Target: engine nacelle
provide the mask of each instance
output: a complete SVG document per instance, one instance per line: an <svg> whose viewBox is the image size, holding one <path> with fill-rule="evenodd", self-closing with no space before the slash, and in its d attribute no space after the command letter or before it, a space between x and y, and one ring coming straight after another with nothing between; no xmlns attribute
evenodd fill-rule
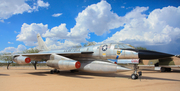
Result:
<svg viewBox="0 0 180 91"><path fill-rule="evenodd" d="M28 57L23 56L20 56L16 57L12 60L15 62L19 64L26 64L31 62L31 59Z"/></svg>
<svg viewBox="0 0 180 91"><path fill-rule="evenodd" d="M64 70L70 70L77 69L81 67L81 63L79 61L71 60L49 60L46 62L47 66L57 69Z"/></svg>
<svg viewBox="0 0 180 91"><path fill-rule="evenodd" d="M107 62L99 61L82 61L81 64L81 66L79 70L87 72L96 73L113 73L121 71L130 70L132 70L124 67L119 66L116 64Z"/></svg>

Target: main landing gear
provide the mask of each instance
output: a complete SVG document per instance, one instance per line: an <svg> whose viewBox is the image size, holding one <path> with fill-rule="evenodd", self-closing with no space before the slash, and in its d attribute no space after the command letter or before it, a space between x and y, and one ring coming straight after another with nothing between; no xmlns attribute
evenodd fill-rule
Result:
<svg viewBox="0 0 180 91"><path fill-rule="evenodd" d="M56 74L60 73L60 71L56 69L52 70L50 72L51 74L58 73Z"/></svg>
<svg viewBox="0 0 180 91"><path fill-rule="evenodd" d="M13 64L13 61L9 62L8 61L7 68L9 71L9 67L12 62Z"/></svg>
<svg viewBox="0 0 180 91"><path fill-rule="evenodd" d="M36 71L37 67L37 61L35 61L30 63L34 64L33 65Z"/></svg>
<svg viewBox="0 0 180 91"><path fill-rule="evenodd" d="M137 77L142 75L142 72L141 71L137 73L138 66L136 65L138 64L134 64L134 71L132 75L131 74L131 79L135 79L134 80L139 78ZM139 74L139 75L138 76L138 74Z"/></svg>
<svg viewBox="0 0 180 91"><path fill-rule="evenodd" d="M171 68L169 68L161 67L160 71L163 72L171 72Z"/></svg>

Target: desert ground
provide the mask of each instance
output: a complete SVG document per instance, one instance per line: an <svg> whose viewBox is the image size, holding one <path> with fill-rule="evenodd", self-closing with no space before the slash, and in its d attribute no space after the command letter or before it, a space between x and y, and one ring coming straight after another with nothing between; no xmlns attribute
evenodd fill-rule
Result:
<svg viewBox="0 0 180 91"><path fill-rule="evenodd" d="M58 74L50 74L50 72L51 68L47 67L37 67L37 70L34 70L33 66L23 67L11 67L8 71L5 66L1 66L0 69L0 91L180 91L180 69L176 69L171 72L167 72L161 73L163 72L156 71L149 69L140 69L143 73L141 79L135 80L130 79L130 75L131 75L133 71L121 72L116 73L112 74L103 74L87 73L83 72L71 73L68 71L62 71Z"/></svg>

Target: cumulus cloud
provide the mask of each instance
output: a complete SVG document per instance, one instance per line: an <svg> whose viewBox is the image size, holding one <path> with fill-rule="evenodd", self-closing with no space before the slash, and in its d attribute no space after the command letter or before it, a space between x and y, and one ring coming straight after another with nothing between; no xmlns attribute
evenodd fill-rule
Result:
<svg viewBox="0 0 180 91"><path fill-rule="evenodd" d="M37 24L35 23L29 24L31 25L24 23L21 28L20 34L17 35L17 39L15 40L19 41L23 41L24 42L26 46L34 46L38 44L36 44L37 40L37 35L38 33L42 34L46 32L47 30L48 32L48 25L46 25L48 24L44 25L41 23Z"/></svg>
<svg viewBox="0 0 180 91"><path fill-rule="evenodd" d="M76 20L76 25L68 31L68 30L65 23L63 23L58 26L53 27L52 29L48 29L48 25L44 25L41 23L39 24L33 23L29 25L25 23L22 25L20 34L16 37L18 41L23 41L26 45L30 46L31 45L36 45L37 40L36 39L36 34L39 33L44 37L46 38L45 44L46 43L50 49L58 49L66 47L75 45L79 45L79 43L86 42L86 39L89 39L89 33L94 33L99 36L105 33L109 33L111 29L120 28L118 27L122 27L124 28L120 30L104 41L102 42L117 42L121 41L122 42L126 41L128 43L133 43L138 44L136 43L151 45L159 45L172 43L176 42L180 39L179 34L180 36L180 6L178 7L169 6L161 9L156 9L149 13L148 15L143 12L145 12L150 8L148 7L137 7L128 13L124 16L119 16L115 13L111 11L111 5L105 1L102 1L96 4L93 4L87 7L83 11L79 13L75 20Z"/></svg>
<svg viewBox="0 0 180 91"><path fill-rule="evenodd" d="M46 3L41 0L38 0L37 3L38 7L48 7L50 5L47 1Z"/></svg>
<svg viewBox="0 0 180 91"><path fill-rule="evenodd" d="M48 29L44 35L43 33L43 37L47 37L52 38L52 37L60 39L64 39L67 38L68 30L66 27L66 25L67 24L63 23L61 25L53 27L50 31Z"/></svg>
<svg viewBox="0 0 180 91"><path fill-rule="evenodd" d="M38 0L32 7L27 4L26 1L27 0L0 0L0 21L4 21L2 20L7 19L13 15L19 14L23 14L25 12L31 13L31 12L35 10L35 11L38 10L39 7L48 7L49 5L49 3L48 2L44 3L42 0Z"/></svg>
<svg viewBox="0 0 180 91"><path fill-rule="evenodd" d="M54 17L58 17L62 15L62 13L58 13L51 15Z"/></svg>
<svg viewBox="0 0 180 91"><path fill-rule="evenodd" d="M109 33L110 31L110 29L119 28L117 27L123 26L126 20L124 19L126 18L120 17L115 13L114 14L111 10L111 5L109 4L105 1L102 1L96 4L93 4L87 7L86 8L86 9L79 13L77 17L76 18L76 25L72 28L71 28L69 33L67 27L66 29L66 24L62 24L57 27L57 26L53 28L49 31L46 31L46 33L42 35L44 36L42 37L46 37L50 38L54 37L60 39L67 39L68 41L72 41L78 43L82 42L86 42L86 39L89 39L89 33L93 32L94 33L97 35L101 35L105 33Z"/></svg>
<svg viewBox="0 0 180 91"><path fill-rule="evenodd" d="M71 29L69 34L67 35L74 38L72 39L77 39L79 43L80 42L84 42L89 38L88 33L92 32L99 36L105 33L109 33L110 31L108 30L112 29L117 28L124 25L125 19L121 17L119 17L115 12L114 14L111 10L111 5L105 1L102 1L96 4L93 4L87 7L86 9L79 13L76 19L76 25L72 28ZM81 40L78 39L81 37Z"/></svg>
<svg viewBox="0 0 180 91"><path fill-rule="evenodd" d="M23 45L21 43L20 46L19 44L17 48L13 47L9 47L5 48L2 52L1 50L0 53L18 53L23 51L27 48Z"/></svg>
<svg viewBox="0 0 180 91"><path fill-rule="evenodd" d="M47 44L48 48L51 49L57 49L66 48L72 46L80 45L80 43L75 42L68 40L67 34L68 34L68 29L66 28L66 24L64 24L64 23L58 26L54 27L50 30L48 30L48 25L43 25L42 23L36 24L37 23L28 24L24 23L21 28L21 30L19 34L17 35L17 39L15 40L20 41L21 41L25 43L26 46L37 46L37 36L38 32L43 37L45 37L45 44ZM63 40L63 39L67 39L67 40Z"/></svg>
<svg viewBox="0 0 180 91"><path fill-rule="evenodd" d="M65 49L71 47L80 45L80 43L77 43L72 41L66 40L63 42L62 42L55 40L46 38L46 41L45 42L48 46L48 48L53 50L54 49Z"/></svg>
<svg viewBox="0 0 180 91"><path fill-rule="evenodd" d="M104 41L104 42L117 41L115 42L123 41L138 42L142 42L148 44L154 45L161 44L167 44L180 38L179 36L180 34L180 25L179 27L180 21L180 7L177 7L170 6L160 9L156 9L154 10L148 15L143 14L144 11L148 10L148 7L138 7L128 13L124 16L128 21L122 30L119 31L112 35L113 36Z"/></svg>

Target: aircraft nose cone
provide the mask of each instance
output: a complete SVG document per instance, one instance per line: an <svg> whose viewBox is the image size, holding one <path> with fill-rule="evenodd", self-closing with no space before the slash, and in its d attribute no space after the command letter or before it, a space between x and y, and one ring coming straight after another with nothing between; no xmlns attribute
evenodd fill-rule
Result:
<svg viewBox="0 0 180 91"><path fill-rule="evenodd" d="M139 50L138 53L139 58L142 59L156 59L170 57L175 55L173 55L165 53L158 52L154 51L144 50Z"/></svg>

